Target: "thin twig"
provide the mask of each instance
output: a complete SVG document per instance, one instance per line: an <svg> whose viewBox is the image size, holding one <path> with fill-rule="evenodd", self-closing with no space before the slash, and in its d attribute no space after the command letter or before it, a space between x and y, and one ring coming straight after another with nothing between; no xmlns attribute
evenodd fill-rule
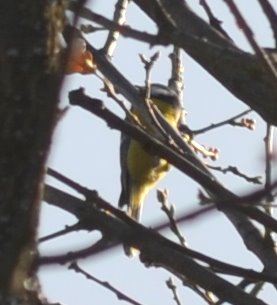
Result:
<svg viewBox="0 0 277 305"><path fill-rule="evenodd" d="M238 27L241 28L245 35L245 36L253 49L270 74L275 82L277 81L277 71L271 59L267 54L259 45L256 40L254 36L254 34L244 18L240 12L237 6L233 0L222 0L226 3L236 20Z"/></svg>
<svg viewBox="0 0 277 305"><path fill-rule="evenodd" d="M115 6L115 9L113 19L114 23L120 26L124 24L126 20L126 15L127 7L130 1L131 0L118 0ZM116 46L120 33L119 31L115 30L110 30L109 33L108 37L105 44L104 49L105 54L110 58L113 56Z"/></svg>
<svg viewBox="0 0 277 305"><path fill-rule="evenodd" d="M123 36L128 37L154 45L157 40L157 36L155 35L150 34L144 31L139 31L131 28L130 26L120 25L105 17L92 11L87 8L83 7L79 12L79 16L83 18L97 23L108 29L108 30L117 31ZM75 1L71 1L69 5L68 9L74 12L75 12L76 8L76 4Z"/></svg>
<svg viewBox="0 0 277 305"><path fill-rule="evenodd" d="M172 277L170 277L166 282L167 287L171 290L173 295L173 299L177 305L182 305L182 304L178 295L177 288L174 282L173 281Z"/></svg>
<svg viewBox="0 0 277 305"><path fill-rule="evenodd" d="M201 6L203 6L204 9L209 19L209 22L212 27L221 33L224 37L233 42L233 41L226 31L222 28L221 23L222 25L222 21L215 17L211 9L208 4L205 0L200 0L199 2Z"/></svg>
<svg viewBox="0 0 277 305"><path fill-rule="evenodd" d="M164 211L168 218L170 224L170 228L173 233L175 234L179 241L181 245L185 247L186 245L186 241L184 237L178 227L174 217L175 213L175 209L174 205L170 204L168 201L168 191L165 189L161 190L160 188L158 191L157 189L157 197L162 206L162 211Z"/></svg>
<svg viewBox="0 0 277 305"><path fill-rule="evenodd" d="M150 99L151 93L151 71L153 68L155 63L156 63L160 56L160 52L156 52L149 58L147 58L142 54L139 55L141 60L144 65L145 70L146 74L145 81L145 99Z"/></svg>
<svg viewBox="0 0 277 305"><path fill-rule="evenodd" d="M210 169L219 171L225 174L228 172L232 173L235 175L244 179L248 182L250 182L256 184L262 184L261 180L262 176L250 177L240 172L238 168L234 166L228 166L227 168L223 168L219 166L206 165L210 168Z"/></svg>
<svg viewBox="0 0 277 305"><path fill-rule="evenodd" d="M277 49L277 16L276 12L275 12L273 7L269 1L267 0L258 0L258 1L260 4L271 26L272 31L275 39L275 46Z"/></svg>
<svg viewBox="0 0 277 305"><path fill-rule="evenodd" d="M169 139L168 135L165 130L164 130L157 117L155 111L157 108L153 102L151 100L151 70L153 69L155 62L159 59L160 55L160 52L155 52L150 58L146 58L144 55L140 54L140 58L144 66L146 74L145 81L145 92L144 101L150 115L152 124L147 128L153 127L155 128L154 132L157 136L160 134L166 139ZM156 128L160 132L156 134Z"/></svg>
<svg viewBox="0 0 277 305"><path fill-rule="evenodd" d="M266 202L269 206L265 207L265 210L271 217L273 212L273 207L274 197L271 191L272 177L272 168L273 150L274 130L274 126L267 124L267 129L265 139L264 138L265 144L265 190L267 194L266 198ZM265 237L267 238L273 243L273 238L271 230L268 228L266 228L265 233Z"/></svg>
<svg viewBox="0 0 277 305"><path fill-rule="evenodd" d="M98 32L103 31L107 31L107 29L103 27L97 27L90 24L81 24L80 27L80 31L85 34L89 34Z"/></svg>
<svg viewBox="0 0 277 305"><path fill-rule="evenodd" d="M84 259L90 257L91 257L96 254L112 249L114 247L119 245L119 243L106 238L103 238L98 241L92 245L83 248L79 250L69 251L70 252L55 255L47 256L43 256L39 257L36 263L39 266L43 265L58 264L64 264L80 259ZM88 225L83 224L84 229Z"/></svg>
<svg viewBox="0 0 277 305"><path fill-rule="evenodd" d="M40 243L51 240L55 238L60 237L67 234L74 232L75 232L82 229L82 227L80 223L78 221L76 224L69 226L65 226L65 228L56 232L40 238L38 240L39 244Z"/></svg>
<svg viewBox="0 0 277 305"><path fill-rule="evenodd" d="M214 123L209 126L197 130L193 130L190 132L194 135L197 135L211 130L216 128L221 127L225 125L233 125L233 122L237 119L251 112L252 110L253 109L248 109L232 117L217 123Z"/></svg>
<svg viewBox="0 0 277 305"><path fill-rule="evenodd" d="M218 148L214 147L205 147L205 146L200 144L196 141L188 136L187 135L188 139L187 142L193 150L196 153L201 154L203 158L209 158L213 161L217 160L219 157L220 152ZM185 139L186 141L186 138Z"/></svg>
<svg viewBox="0 0 277 305"><path fill-rule="evenodd" d="M177 93L180 104L183 106L183 111L185 112L183 104L183 100L184 80L184 67L182 59L182 49L178 47L174 46L172 53L170 53L169 57L171 60L171 68L172 66L171 73L171 77L168 82L168 86L172 89ZM182 118L186 117L183 114Z"/></svg>
<svg viewBox="0 0 277 305"><path fill-rule="evenodd" d="M113 99L119 107L123 110L125 114L128 119L136 124L140 124L140 122L138 120L127 107L124 102L124 101L119 98L116 93L113 84L96 72L95 75L97 77L103 82L105 88L101 89L104 92L106 92L108 97Z"/></svg>
<svg viewBox="0 0 277 305"><path fill-rule="evenodd" d="M200 216L204 216L211 212L215 211L216 205L225 204L231 208L232 206L233 201L219 201L214 204L212 204L205 206L198 207L182 215L178 216L175 220L177 224L185 223L199 219ZM263 190L256 192L247 196L241 197L238 201L238 206L236 205L241 212L247 213L247 207L245 211L243 206L249 206L250 208L254 206L260 206L264 207L264 204L258 204L258 202L266 197L266 192ZM255 219L266 227L270 227L273 231L277 232L277 222L272 218L265 214L261 211L257 210L257 215L248 215L253 219ZM154 228L159 231L167 228L169 223L160 223L162 224L157 224ZM277 186L275 183L275 188Z"/></svg>
<svg viewBox="0 0 277 305"><path fill-rule="evenodd" d="M267 200L268 202L272 202L273 200L271 192L272 176L272 168L273 150L274 130L274 126L267 124L267 127L266 136L264 140L265 142L265 159L266 163L265 170L265 189L268 193L268 197Z"/></svg>
<svg viewBox="0 0 277 305"><path fill-rule="evenodd" d="M179 104L181 105L182 109L182 111L180 119L178 123L178 129L179 131L184 133L184 138L186 138L185 134L186 135L190 138L191 138L191 134L189 129L186 124L186 119L187 111L185 110L183 97L184 85L184 67L182 57L182 49L178 47L174 46L172 53L168 56L171 60L171 77L168 82L168 86L176 92L179 100Z"/></svg>
<svg viewBox="0 0 277 305"><path fill-rule="evenodd" d="M89 280L93 281L103 287L115 294L118 299L118 300L122 300L134 305L143 305L128 296L127 295L116 288L109 283L108 282L97 279L97 278L84 270L76 263L78 262L74 262L69 265L68 269L71 270L76 271L74 272L79 273L86 277Z"/></svg>

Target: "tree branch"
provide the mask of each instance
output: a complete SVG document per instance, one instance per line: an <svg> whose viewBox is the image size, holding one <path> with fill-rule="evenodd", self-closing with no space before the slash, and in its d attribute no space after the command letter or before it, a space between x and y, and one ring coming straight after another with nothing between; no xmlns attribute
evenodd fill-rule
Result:
<svg viewBox="0 0 277 305"><path fill-rule="evenodd" d="M139 303L133 299L132 299L124 293L111 285L111 284L106 281L104 281L100 280L91 274L90 274L84 270L75 262L74 262L70 264L69 269L81 274L87 278L87 279L92 281L96 283L110 291L115 294L118 299L118 300L122 300L134 305L141 305L143 304Z"/></svg>
<svg viewBox="0 0 277 305"><path fill-rule="evenodd" d="M123 25L125 23L126 17L126 13L127 7L130 1L131 0L118 0L115 7L114 15L113 19L115 23L119 26ZM105 44L104 49L105 54L110 58L113 56L117 42L118 42L120 32L115 30L110 30L109 33L108 37Z"/></svg>
<svg viewBox="0 0 277 305"><path fill-rule="evenodd" d="M251 217L259 218L262 222L267 221L275 224L274 220L257 209L253 207L247 207L247 212L245 216L245 207L240 207L238 204L235 211L231 206L239 201L239 197L232 193L219 183L197 157L190 154L190 147L183 141L184 156L181 156L176 152L166 146L142 130L122 120L105 108L102 102L96 99L92 99L84 95L81 89L70 93L70 100L72 104L78 105L87 110L104 119L112 128L116 128L126 133L130 136L143 143L147 143L146 147L152 147L156 149L156 153L167 160L172 164L203 186L212 195L216 202L220 202L223 198L232 202L232 205L218 205L218 208L225 213L225 214L233 224L243 239L245 244L249 250L256 254L264 264L266 268L275 269L277 265L276 261L277 257L272 244L264 240L262 236L255 226L250 221L246 215L251 215ZM240 212L244 210L243 214Z"/></svg>
<svg viewBox="0 0 277 305"><path fill-rule="evenodd" d="M277 49L277 16L276 12L275 12L273 7L268 0L258 0L258 1L262 8L271 26L272 30L275 40L275 46Z"/></svg>
<svg viewBox="0 0 277 305"><path fill-rule="evenodd" d="M263 65L258 57L242 51L233 44L196 15L190 9L184 2L177 0L157 0L153 1L133 0L159 27L158 39L157 43L164 45L171 43L182 48L195 60L224 86L239 99L256 111L268 122L277 126L277 106L276 102L277 88L276 83L272 78L272 74L267 72ZM251 86L242 85L247 83L251 84Z"/></svg>
<svg viewBox="0 0 277 305"><path fill-rule="evenodd" d="M85 225L90 229L93 228L102 232L104 236L109 236L110 240L125 242L141 250L141 259L150 266L162 266L174 272L182 275L208 291L212 291L216 296L233 304L244 305L254 304L255 305L266 305L263 301L250 296L233 285L220 278L204 268L190 258L183 254L184 248L170 241L149 229L146 228L130 219L122 212L114 208L98 196L95 192L91 194L90 199L86 203L76 198L61 191L55 190L55 194L46 192L46 196L45 200L49 203L59 207L73 214ZM115 215L121 215L128 218L127 224ZM106 213L104 209L108 206L110 211L117 210L116 214ZM53 187L46 187L51 189Z"/></svg>
<svg viewBox="0 0 277 305"><path fill-rule="evenodd" d="M238 27L240 27L244 33L249 43L255 52L258 58L260 59L268 73L272 78L272 82L276 83L277 79L277 70L276 70L274 65L267 53L261 48L257 42L251 29L244 18L243 17L234 1L232 0L222 0L226 3L236 20Z"/></svg>

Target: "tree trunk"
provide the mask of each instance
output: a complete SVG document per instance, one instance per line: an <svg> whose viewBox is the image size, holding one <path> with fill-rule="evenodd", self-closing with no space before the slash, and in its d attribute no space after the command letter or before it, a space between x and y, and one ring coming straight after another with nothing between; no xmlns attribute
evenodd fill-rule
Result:
<svg viewBox="0 0 277 305"><path fill-rule="evenodd" d="M38 220L38 213L46 161L55 120L60 82L61 78L58 73L59 49L57 35L63 26L64 1L54 1L10 0L1 2L0 7L0 146L0 269L0 296L1 304L7 302L7 297L26 300L30 304L30 293L24 288L32 274L32 263L35 257L36 249L36 231Z"/></svg>

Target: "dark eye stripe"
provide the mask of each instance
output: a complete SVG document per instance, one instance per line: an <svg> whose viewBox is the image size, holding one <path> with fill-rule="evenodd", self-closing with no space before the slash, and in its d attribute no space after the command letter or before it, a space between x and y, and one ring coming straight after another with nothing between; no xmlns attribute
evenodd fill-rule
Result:
<svg viewBox="0 0 277 305"><path fill-rule="evenodd" d="M151 87L151 97L162 100L163 102L167 102L172 104L175 107L179 107L181 106L177 95L174 91L170 89L166 86L159 84L152 84ZM139 87L137 88L141 91L142 95L145 94L145 87Z"/></svg>

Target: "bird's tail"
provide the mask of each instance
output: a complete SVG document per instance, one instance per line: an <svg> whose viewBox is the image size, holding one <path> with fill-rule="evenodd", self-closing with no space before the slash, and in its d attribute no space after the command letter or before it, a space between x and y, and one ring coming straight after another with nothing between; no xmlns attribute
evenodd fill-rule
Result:
<svg viewBox="0 0 277 305"><path fill-rule="evenodd" d="M138 222L140 221L142 210L142 204L134 204L133 206L131 203L128 207L127 213L130 217Z"/></svg>
<svg viewBox="0 0 277 305"><path fill-rule="evenodd" d="M134 188L131 193L130 200L128 207L127 213L130 217L138 222L139 222L141 217L143 204L143 201L145 197L145 191L140 189ZM124 247L124 248L126 255L133 257L139 254L139 250L133 247L126 247L128 246Z"/></svg>
<svg viewBox="0 0 277 305"><path fill-rule="evenodd" d="M127 214L132 218L138 222L140 222L139 221L141 217L142 206L141 204L137 204L133 205L130 204L128 207ZM124 250L127 256L132 257L136 256L140 253L139 250L133 247L124 246Z"/></svg>
<svg viewBox="0 0 277 305"><path fill-rule="evenodd" d="M130 193L130 198L129 198L127 214L132 218L138 222L139 222L141 217L143 204L145 197L149 190L149 188L144 185L143 186L139 185L133 185L133 186Z"/></svg>

